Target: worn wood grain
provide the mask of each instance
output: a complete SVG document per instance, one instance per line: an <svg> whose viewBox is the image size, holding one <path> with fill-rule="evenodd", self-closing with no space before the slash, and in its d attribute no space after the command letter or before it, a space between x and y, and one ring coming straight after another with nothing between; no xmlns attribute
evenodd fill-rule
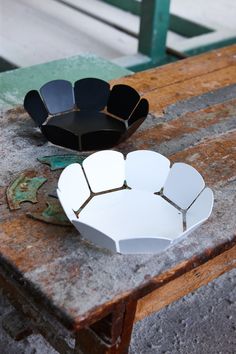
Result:
<svg viewBox="0 0 236 354"><path fill-rule="evenodd" d="M85 328L78 331L76 335L76 339L75 352L78 353L82 352L88 354L128 354L130 339L131 339L132 331L136 309L137 301L128 301L127 303L121 302L119 307L121 313L117 314L118 306L113 313L113 317L110 323L111 332L116 332L115 341L111 342L104 338L104 332L101 337L101 331L97 331L97 325L90 326L89 328ZM105 320L101 320L100 324ZM118 327L117 324L117 319L118 321Z"/></svg>
<svg viewBox="0 0 236 354"><path fill-rule="evenodd" d="M172 161L177 162L183 161L190 164L196 168L203 176L206 183L210 186L218 186L224 184L229 181L236 179L236 129L228 133L220 135L214 138L204 140L198 144L189 148L172 155L170 157Z"/></svg>
<svg viewBox="0 0 236 354"><path fill-rule="evenodd" d="M202 142L206 139L213 139L219 134L223 134L236 129L236 100L232 99L225 102L202 108L192 112L183 113L173 117L168 112L162 119L148 118L145 125L133 135L131 139L120 145L120 149L130 152L135 149L148 149L157 151L168 156ZM189 102L188 106L192 106ZM195 108L193 105L193 111ZM175 107L172 108L174 111Z"/></svg>
<svg viewBox="0 0 236 354"><path fill-rule="evenodd" d="M137 73L134 75L112 81L112 84L123 83L127 83L135 88L143 95L155 90L161 91L164 87L175 85L181 82L187 81L198 77L202 77L211 73L216 73L220 70L236 64L236 44L228 47L216 50L169 64L156 68Z"/></svg>
<svg viewBox="0 0 236 354"><path fill-rule="evenodd" d="M195 96L197 96L216 89L232 84L236 82L236 64L219 70L217 70L209 73L201 76L201 75L193 78L166 86L162 87L162 89L156 89L151 91L144 94L144 97L148 99L150 106L150 112L156 116L161 116L164 112L165 108L169 105L181 100Z"/></svg>
<svg viewBox="0 0 236 354"><path fill-rule="evenodd" d="M190 271L174 280L147 295L138 301L137 306L137 310L135 316L135 321L138 321L146 317L152 313L160 310L164 307L179 299L189 293L195 290L204 285L228 271L236 267L236 246L235 246L229 250L228 250L204 264Z"/></svg>
<svg viewBox="0 0 236 354"><path fill-rule="evenodd" d="M129 345L131 338L133 326L136 310L137 302L135 301L131 301L126 304L126 307L123 328L121 335L119 346L117 348L117 354L128 354L129 350Z"/></svg>
<svg viewBox="0 0 236 354"><path fill-rule="evenodd" d="M232 84L236 82L236 45L224 48L173 63L157 68L138 73L112 82L113 84L122 83L128 84L137 89L144 97L148 99L150 106L150 112L157 117L162 116L167 106L181 100L195 96Z"/></svg>

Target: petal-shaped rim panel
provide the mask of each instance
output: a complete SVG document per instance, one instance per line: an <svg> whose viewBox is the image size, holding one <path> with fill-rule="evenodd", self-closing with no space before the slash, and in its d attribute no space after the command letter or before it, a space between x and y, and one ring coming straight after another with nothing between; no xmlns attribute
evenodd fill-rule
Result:
<svg viewBox="0 0 236 354"><path fill-rule="evenodd" d="M96 193L113 189L119 188L123 186L125 177L124 174L124 158L123 154L115 151L101 151L88 156L83 162L83 167L88 180L92 191Z"/></svg>
<svg viewBox="0 0 236 354"><path fill-rule="evenodd" d="M127 119L128 119L138 103L140 99L140 96L136 90L131 87L127 85L120 84L113 86L113 87L111 91L107 106L107 111L114 115L126 120Z"/></svg>
<svg viewBox="0 0 236 354"><path fill-rule="evenodd" d="M68 219L72 222L72 220L77 219L76 215L71 206L71 202L69 198L66 193L62 193L57 187L57 195L60 202L63 207L64 210Z"/></svg>
<svg viewBox="0 0 236 354"><path fill-rule="evenodd" d="M148 114L149 108L149 104L147 100L142 98L132 113L128 121L128 125L129 127L138 120L142 118L145 118Z"/></svg>
<svg viewBox="0 0 236 354"><path fill-rule="evenodd" d="M58 188L62 195L66 197L69 202L71 207L74 211L78 211L84 203L90 196L90 191L85 177L82 168L80 164L74 163L65 168L61 174L58 183ZM63 206L63 201L62 204Z"/></svg>
<svg viewBox="0 0 236 354"><path fill-rule="evenodd" d="M40 88L40 92L33 90L27 93L24 100L24 106L26 110L41 129L46 138L51 142L57 145L79 151L87 151L108 149L118 144L126 139L133 134L138 127L142 124L148 113L148 101L145 99L141 99L137 91L128 85L115 85L110 92L110 84L100 79L92 78L87 78L76 81L74 89L69 81L63 80L55 80L48 82ZM76 95L76 100L79 110L76 109L74 95ZM101 111L107 104L107 111ZM53 117L49 117L50 113Z"/></svg>
<svg viewBox="0 0 236 354"><path fill-rule="evenodd" d="M48 113L41 98L37 90L30 90L26 95L24 101L24 107L25 109L38 126L40 126L44 123L48 116Z"/></svg>
<svg viewBox="0 0 236 354"><path fill-rule="evenodd" d="M43 134L47 139L47 140L56 145L65 147L66 148L74 149L75 150L79 150L79 138L75 135L69 131L60 127L48 124L41 126L41 130Z"/></svg>
<svg viewBox="0 0 236 354"><path fill-rule="evenodd" d="M137 238L135 239L128 239L120 240L119 243L119 248L118 252L125 254L146 254L159 253L165 250L169 246L171 242L170 241L166 239L156 238Z"/></svg>
<svg viewBox="0 0 236 354"><path fill-rule="evenodd" d="M194 227L205 220L208 219L212 211L213 205L214 196L212 191L211 189L207 187L201 193L195 201L190 207L187 211L186 216L186 222L187 230Z"/></svg>
<svg viewBox="0 0 236 354"><path fill-rule="evenodd" d="M177 205L183 209L187 209L203 189L205 187L205 183L202 176L200 174L196 169L189 165L184 163L175 163L171 168L170 173L166 182L164 186L163 194L169 199Z"/></svg>
<svg viewBox="0 0 236 354"><path fill-rule="evenodd" d="M170 162L167 158L160 154L152 151L144 150L140 150L129 153L126 158L125 169L125 175L126 181L128 186L132 188L144 190L149 191L154 193L160 191L164 184L166 180L169 173L170 167Z"/></svg>
<svg viewBox="0 0 236 354"><path fill-rule="evenodd" d="M100 247L109 249L112 251L117 252L117 249L115 241L111 238L103 233L93 228L93 227L78 220L73 220L72 223L84 238L85 239L92 242L96 245Z"/></svg>
<svg viewBox="0 0 236 354"><path fill-rule="evenodd" d="M99 111L105 108L109 97L110 91L110 86L107 82L100 79L92 78L85 78L75 82L74 87L75 101L78 108L82 110L97 110Z"/></svg>
<svg viewBox="0 0 236 354"><path fill-rule="evenodd" d="M65 112L73 109L74 107L74 94L71 82L70 82L66 80L54 80L47 83L40 88L40 93L50 114L55 114Z"/></svg>

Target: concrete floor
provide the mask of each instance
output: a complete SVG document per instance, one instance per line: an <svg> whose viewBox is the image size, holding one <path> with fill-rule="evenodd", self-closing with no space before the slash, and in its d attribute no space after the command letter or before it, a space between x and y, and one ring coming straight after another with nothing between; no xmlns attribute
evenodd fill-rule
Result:
<svg viewBox="0 0 236 354"><path fill-rule="evenodd" d="M208 285L201 288L196 292L185 297L164 309L137 324L135 327L132 339L132 344L130 350L130 354L236 354L236 268L230 272L222 276Z"/></svg>
<svg viewBox="0 0 236 354"><path fill-rule="evenodd" d="M136 324L134 328L130 350L130 354L236 354L236 292L235 288L236 280L236 268L212 282L208 285L201 288L196 292L185 297L157 313ZM15 342L0 328L0 354L56 354L57 352L48 345L40 335L32 335L26 339L20 342ZM0 323L2 320L3 316L11 310L11 307L5 298L1 295L0 300Z"/></svg>

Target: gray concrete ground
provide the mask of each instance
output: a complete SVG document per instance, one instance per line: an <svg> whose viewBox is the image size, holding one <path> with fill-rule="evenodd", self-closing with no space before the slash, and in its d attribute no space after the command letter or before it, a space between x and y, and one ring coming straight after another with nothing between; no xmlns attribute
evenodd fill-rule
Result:
<svg viewBox="0 0 236 354"><path fill-rule="evenodd" d="M130 354L221 354L236 354L236 268L207 285L192 293L157 313L136 324L134 328L130 350ZM4 331L0 325L0 354L56 354L56 351L49 346L40 335L32 335L26 339L20 342L14 342ZM1 295L0 300L0 324L4 315L10 311L11 307L5 298Z"/></svg>
<svg viewBox="0 0 236 354"><path fill-rule="evenodd" d="M166 308L142 321L135 326L131 344L130 354L180 354L236 354L236 268L212 282L208 285L174 303Z"/></svg>

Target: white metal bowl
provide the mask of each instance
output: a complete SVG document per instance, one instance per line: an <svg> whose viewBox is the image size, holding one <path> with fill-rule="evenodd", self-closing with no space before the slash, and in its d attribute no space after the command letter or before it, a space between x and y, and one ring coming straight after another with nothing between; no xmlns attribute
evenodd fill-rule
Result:
<svg viewBox="0 0 236 354"><path fill-rule="evenodd" d="M57 194L67 216L83 237L101 247L107 248L120 253L157 253L167 248L170 244L179 240L201 224L210 216L213 205L213 193L211 189L205 186L205 182L197 170L184 163L175 163L171 166L170 160L155 151L139 150L127 154L126 158L119 152L106 150L94 153L85 159L82 164L72 164L63 170L58 182Z"/></svg>

